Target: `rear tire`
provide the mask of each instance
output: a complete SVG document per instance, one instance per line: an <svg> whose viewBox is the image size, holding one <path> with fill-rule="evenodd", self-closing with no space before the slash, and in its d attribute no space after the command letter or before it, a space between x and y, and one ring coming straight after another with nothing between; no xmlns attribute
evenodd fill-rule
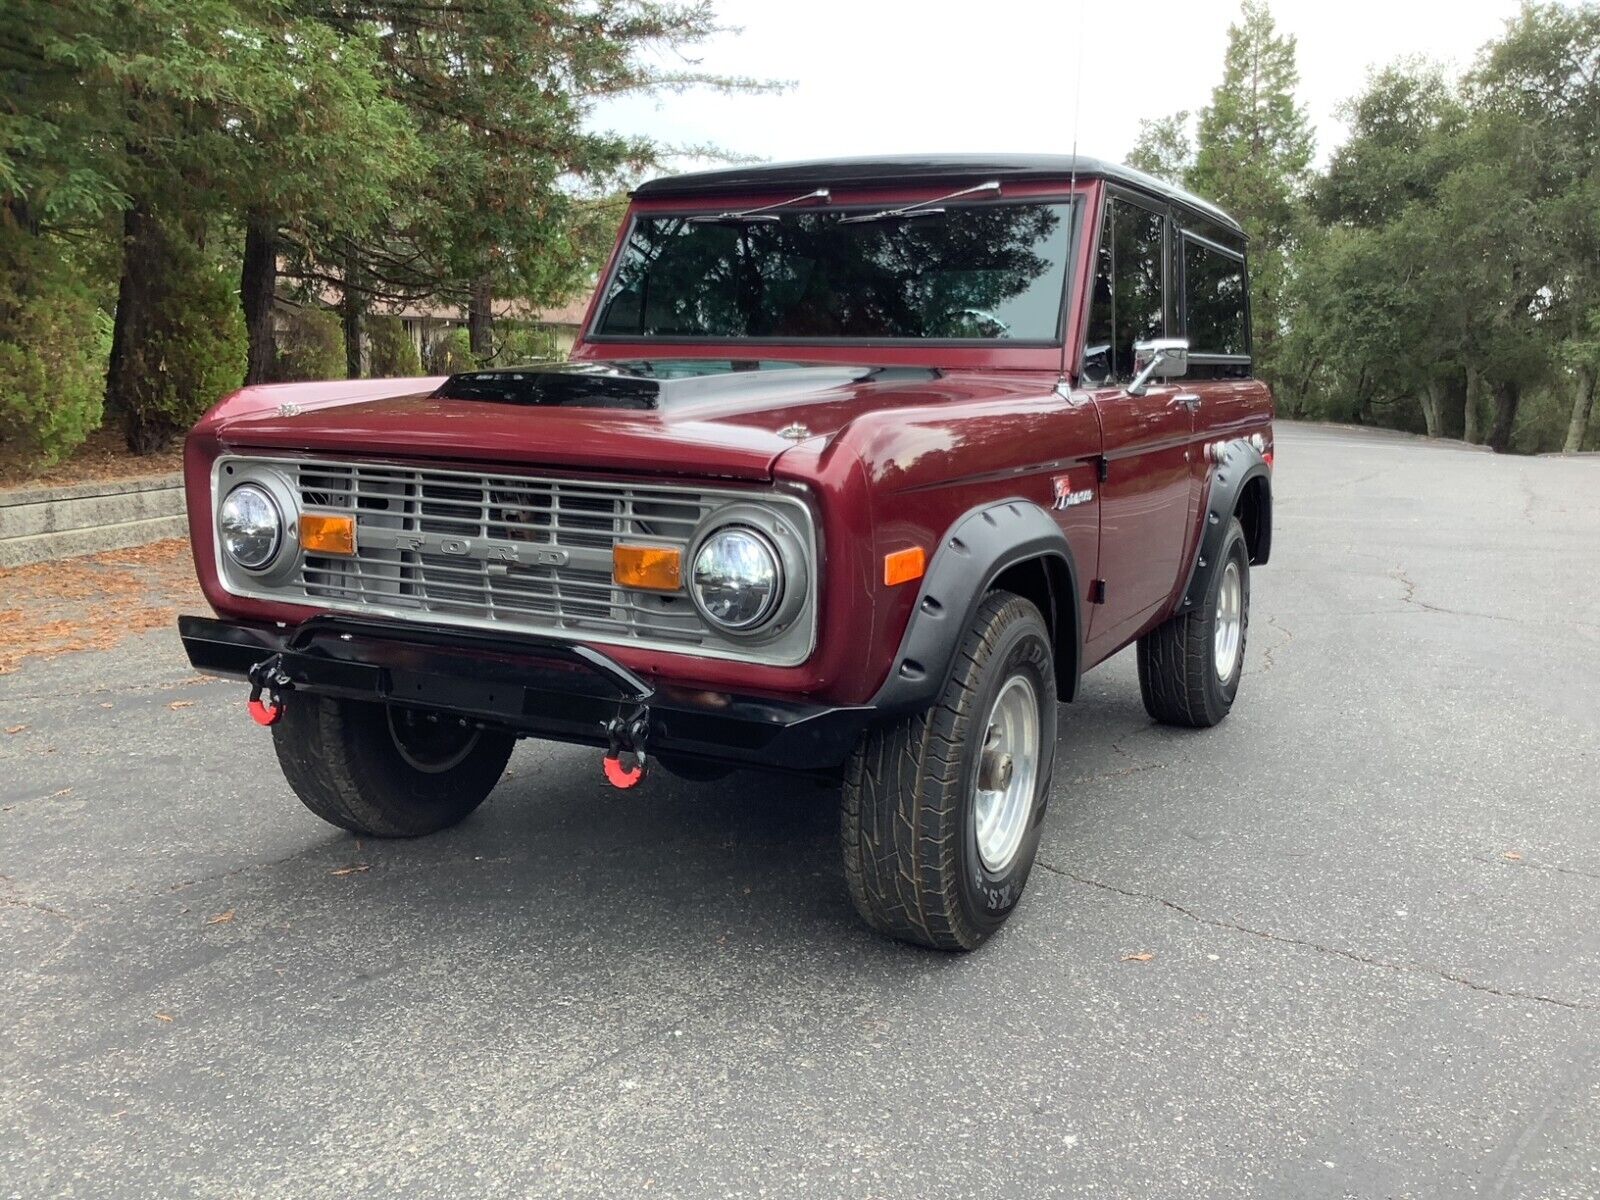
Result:
<svg viewBox="0 0 1600 1200"><path fill-rule="evenodd" d="M870 927L888 936L934 949L970 951L1006 922L1022 895L1037 849L1054 763L1057 699L1050 633L1035 605L1006 591L987 596L958 650L953 676L935 706L867 731L846 767L841 810L841 840L847 884L857 911Z"/></svg>
<svg viewBox="0 0 1600 1200"><path fill-rule="evenodd" d="M275 750L287 782L310 811L331 824L361 835L398 838L421 836L459 823L482 803L502 775L515 741L512 736L461 725L456 718L374 703L291 694L280 720L272 727Z"/></svg>
<svg viewBox="0 0 1600 1200"><path fill-rule="evenodd" d="M1159 723L1202 729L1218 724L1231 710L1241 679L1249 617L1249 551L1240 521L1231 518L1221 554L1203 603L1190 613L1171 618L1138 641L1137 656L1141 694L1148 714Z"/></svg>

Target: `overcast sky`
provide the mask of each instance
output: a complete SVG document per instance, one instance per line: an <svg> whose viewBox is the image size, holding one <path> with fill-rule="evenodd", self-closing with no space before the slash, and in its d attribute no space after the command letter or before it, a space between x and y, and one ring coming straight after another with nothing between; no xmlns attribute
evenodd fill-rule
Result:
<svg viewBox="0 0 1600 1200"><path fill-rule="evenodd" d="M716 144L732 151L770 160L926 150L1070 152L1081 47L1082 97L1078 142L1084 154L1121 160L1137 134L1139 119L1204 106L1221 73L1227 26L1238 14L1238 0L1046 0L1036 3L971 0L716 0L720 18L743 32L724 35L694 52L707 71L793 81L793 86L777 96L729 97L692 93L609 104L595 114L594 124L675 144ZM1279 29L1297 35L1302 99L1316 128L1319 161L1343 135L1334 108L1361 87L1368 68L1412 54L1465 66L1520 5L1511 0L1272 0Z"/></svg>

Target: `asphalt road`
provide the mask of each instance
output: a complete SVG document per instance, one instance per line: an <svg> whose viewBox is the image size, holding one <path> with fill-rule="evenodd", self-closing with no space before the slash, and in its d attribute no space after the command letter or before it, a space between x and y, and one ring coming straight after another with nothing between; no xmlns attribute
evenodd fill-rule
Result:
<svg viewBox="0 0 1600 1200"><path fill-rule="evenodd" d="M1096 671L1059 721L1063 753L1037 871L1009 928L975 956L945 957L879 941L855 922L836 861L834 796L816 785L748 774L700 787L659 776L627 796L605 789L594 752L524 743L495 797L462 827L419 843L360 843L317 822L290 795L235 683L194 682L172 632L25 666L0 682L0 737L0 1196L1192 1197L1494 1196L1595 1198L1600 1185L1600 459L1512 459L1390 436L1290 427L1279 434L1275 559L1255 577L1246 677L1233 716L1213 732L1170 732L1145 719L1129 654Z"/></svg>

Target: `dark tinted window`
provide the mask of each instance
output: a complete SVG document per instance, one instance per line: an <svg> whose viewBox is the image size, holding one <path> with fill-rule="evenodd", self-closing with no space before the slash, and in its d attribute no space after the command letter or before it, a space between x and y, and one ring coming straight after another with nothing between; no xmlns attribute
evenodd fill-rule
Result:
<svg viewBox="0 0 1600 1200"><path fill-rule="evenodd" d="M1134 373L1134 344L1164 335L1163 268L1165 219L1161 214L1124 200L1114 199L1108 204L1100 243L1084 360L1085 379L1090 383L1130 379Z"/></svg>
<svg viewBox="0 0 1600 1200"><path fill-rule="evenodd" d="M1192 353L1242 355L1249 354L1246 317L1245 273L1243 259L1185 236L1183 243L1184 292L1187 332Z"/></svg>
<svg viewBox="0 0 1600 1200"><path fill-rule="evenodd" d="M779 212L762 221L694 221L682 216L638 218L634 223L595 327L599 335L647 338L745 339L886 338L1056 341L1058 337L1070 235L1068 204L971 205L919 216L846 223L839 212L808 210Z"/></svg>

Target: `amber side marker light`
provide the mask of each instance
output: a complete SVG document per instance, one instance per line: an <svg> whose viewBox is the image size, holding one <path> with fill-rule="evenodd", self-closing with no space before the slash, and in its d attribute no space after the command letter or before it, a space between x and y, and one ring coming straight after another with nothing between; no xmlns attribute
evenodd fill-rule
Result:
<svg viewBox="0 0 1600 1200"><path fill-rule="evenodd" d="M300 540L305 551L313 553L337 555L355 555L355 517L349 516L302 514L299 523Z"/></svg>
<svg viewBox="0 0 1600 1200"><path fill-rule="evenodd" d="M662 591L676 591L682 588L681 550L670 547L638 546L619 544L613 548L613 578L617 585L632 589Z"/></svg>
<svg viewBox="0 0 1600 1200"><path fill-rule="evenodd" d="M920 579L925 574L926 560L925 551L920 547L913 547L890 553L884 557L884 580L886 585L892 586Z"/></svg>

